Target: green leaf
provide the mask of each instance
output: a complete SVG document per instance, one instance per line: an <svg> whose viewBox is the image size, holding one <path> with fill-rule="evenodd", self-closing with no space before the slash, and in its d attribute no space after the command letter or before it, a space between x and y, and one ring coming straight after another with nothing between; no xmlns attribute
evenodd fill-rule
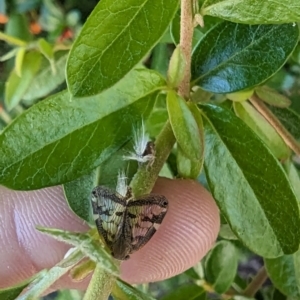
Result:
<svg viewBox="0 0 300 300"><path fill-rule="evenodd" d="M116 300L155 300L149 295L147 295L139 290L133 287L127 283L119 279L117 279L112 291L113 298Z"/></svg>
<svg viewBox="0 0 300 300"><path fill-rule="evenodd" d="M103 185L112 189L115 190L117 185L117 181L118 175L120 171L124 171L126 175L128 182L129 183L137 171L138 165L137 161L129 160L129 161L124 159L124 156L128 155L132 150L134 146L133 144L134 142L132 138L130 141L129 141L106 160L100 165L99 170L97 176L97 185ZM133 136L133 131L132 135Z"/></svg>
<svg viewBox="0 0 300 300"><path fill-rule="evenodd" d="M12 13L14 14L10 14L8 23L6 24L5 28L5 32L8 36L12 36L16 39L10 39L9 43L11 41L13 45L14 44L18 45L19 43L18 39L22 40L23 41L29 41L33 38L29 30L28 18L27 18L25 14L18 14Z"/></svg>
<svg viewBox="0 0 300 300"><path fill-rule="evenodd" d="M11 123L0 135L0 183L14 189L35 189L64 183L75 179L93 170L124 144L132 135L132 126L148 116L152 109L158 89L165 85L164 81L156 72L143 69L133 71L115 86L98 96L94 97L70 100L70 95L65 91L55 95L33 106Z"/></svg>
<svg viewBox="0 0 300 300"><path fill-rule="evenodd" d="M181 17L180 16L180 12L178 11L175 15L171 23L170 28L170 33L173 41L175 45L178 45L180 42L180 21Z"/></svg>
<svg viewBox="0 0 300 300"><path fill-rule="evenodd" d="M213 94L204 90L203 90L197 86L191 96L191 101L195 102L196 103L204 103L209 102L213 95Z"/></svg>
<svg viewBox="0 0 300 300"><path fill-rule="evenodd" d="M277 258L271 259L265 259L265 265L270 278L274 285L283 293L289 296L294 297L299 300L300 296L300 250L292 255L285 255Z"/></svg>
<svg viewBox="0 0 300 300"><path fill-rule="evenodd" d="M165 77L166 77L168 68L169 60L169 54L170 50L169 49L168 44L164 43L158 43L154 48L152 52L151 59L151 69L158 71L161 74Z"/></svg>
<svg viewBox="0 0 300 300"><path fill-rule="evenodd" d="M288 131L292 134L295 139L300 140L300 132L299 127L300 129L300 115L293 110L289 108L284 108L284 109L271 106L267 106L276 116Z"/></svg>
<svg viewBox="0 0 300 300"><path fill-rule="evenodd" d="M24 47L20 47L17 52L16 54L15 61L15 72L17 76L21 77L22 75L22 67L24 59L25 54L26 52L26 48Z"/></svg>
<svg viewBox="0 0 300 300"><path fill-rule="evenodd" d="M238 264L237 253L236 249L233 244L227 241L222 241L217 243L207 256L205 263L205 270L207 281L212 284L214 289L217 293L222 294L226 292L230 287L233 282L236 275Z"/></svg>
<svg viewBox="0 0 300 300"><path fill-rule="evenodd" d="M39 49L44 56L50 61L53 60L54 56L53 46L46 41L46 40L42 38L38 40L38 45Z"/></svg>
<svg viewBox="0 0 300 300"><path fill-rule="evenodd" d="M291 184L294 189L295 194L297 198L299 204L300 206L300 179L296 168L293 163L289 160L288 160L283 163L283 166L289 179Z"/></svg>
<svg viewBox="0 0 300 300"><path fill-rule="evenodd" d="M202 118L201 114L198 108L194 103L188 102L187 104L194 117L197 124L200 136L200 140L201 144L199 151L201 156L201 159L197 161L193 161L188 158L182 150L180 146L178 145L176 158L177 160L177 167L178 173L180 177L187 178L196 179L199 175L201 171L203 165L204 149L204 134Z"/></svg>
<svg viewBox="0 0 300 300"><path fill-rule="evenodd" d="M178 11L172 21L170 28L170 33L174 44L177 45L180 43L180 12ZM205 22L205 28L201 28L198 26L194 28L192 43L192 47L194 48L197 43L202 39L206 30L210 25L209 24L209 20L206 24ZM206 26L207 24L208 23L208 26Z"/></svg>
<svg viewBox="0 0 300 300"><path fill-rule="evenodd" d="M11 36L2 32L0 32L0 40L2 40L12 45L17 46L26 46L26 42L13 36Z"/></svg>
<svg viewBox="0 0 300 300"><path fill-rule="evenodd" d="M87 222L94 225L91 206L91 192L93 188L97 185L96 180L96 169L89 174L83 176L73 181L66 183L63 185L65 196L70 207L74 213Z"/></svg>
<svg viewBox="0 0 300 300"><path fill-rule="evenodd" d="M195 179L199 176L203 164L203 160L195 162L196 161L191 161L185 154L179 145L177 147L177 152L176 159L178 175L182 178L186 178Z"/></svg>
<svg viewBox="0 0 300 300"><path fill-rule="evenodd" d="M273 291L273 296L272 300L293 300L294 299L288 298L290 299L287 299L287 296L283 294L277 289L275 289L274 293Z"/></svg>
<svg viewBox="0 0 300 300"><path fill-rule="evenodd" d="M186 284L176 288L160 300L202 300L206 299L206 295L205 290L201 287L195 284Z"/></svg>
<svg viewBox="0 0 300 300"><path fill-rule="evenodd" d="M173 53L170 60L168 72L168 85L173 88L176 87L176 89L184 77L186 65L186 60L181 47L182 46L178 45L173 52Z"/></svg>
<svg viewBox="0 0 300 300"><path fill-rule="evenodd" d="M114 263L111 256L98 241L93 240L88 234L79 233L75 233L58 229L52 228L46 228L37 226L36 228L41 232L51 236L57 240L70 244L76 247L75 251L79 250L86 255L92 260L101 265L103 269L107 270L110 273L117 276L118 274L118 268Z"/></svg>
<svg viewBox="0 0 300 300"><path fill-rule="evenodd" d="M204 166L207 180L211 191L222 213L230 225L233 231L244 244L254 252L264 257L271 258L297 251L299 244L299 231L300 225L298 204L289 182L280 164L255 134L243 122L227 109L212 105L207 105L202 107L205 117L204 121L205 137L205 157Z"/></svg>
<svg viewBox="0 0 300 300"><path fill-rule="evenodd" d="M221 22L209 31L196 47L192 56L192 78L202 89L216 93L229 93L250 88L260 84L265 81L278 71L286 61L298 43L299 31L298 27L291 24L275 25L246 25L227 22Z"/></svg>
<svg viewBox="0 0 300 300"><path fill-rule="evenodd" d="M0 299L11 300L13 300L17 298L21 293L38 275L31 277L31 278L20 283L14 286L4 289L0 289Z"/></svg>
<svg viewBox="0 0 300 300"><path fill-rule="evenodd" d="M23 97L23 100L27 105L32 103L35 100L46 96L61 84L65 81L65 69L67 58L67 54L60 54L60 56L55 60L53 64L56 71L55 75L53 72L53 68L47 62L47 65L41 68L39 72L35 76L33 82L31 83Z"/></svg>
<svg viewBox="0 0 300 300"><path fill-rule="evenodd" d="M94 271L96 267L96 263L94 261L90 260L84 260L73 268L70 273L71 278L75 281L80 281L87 277L88 275Z"/></svg>
<svg viewBox="0 0 300 300"><path fill-rule="evenodd" d="M58 290L56 296L55 295L55 300L82 300L83 298L83 291L78 291L80 290L71 289L73 290Z"/></svg>
<svg viewBox="0 0 300 300"><path fill-rule="evenodd" d="M22 66L21 72L22 76L20 78L17 74L17 71L15 70L12 71L6 83L5 94L5 104L8 110L10 110L16 106L20 102L26 91L29 87L34 78L34 77L38 70L40 66L41 59L41 55L37 52L29 52L25 54Z"/></svg>
<svg viewBox="0 0 300 300"><path fill-rule="evenodd" d="M177 9L179 0L145 0L142 2L138 0L113 1L107 0L101 0L93 11L84 25L81 32L72 47L67 64L67 79L69 90L73 96L81 97L93 95L97 94L115 84L138 63L157 42L162 37L174 15Z"/></svg>
<svg viewBox="0 0 300 300"><path fill-rule="evenodd" d="M217 17L238 23L253 24L277 24L293 22L300 22L300 5L298 0L283 0L279 1L273 0L264 1L260 0L206 0L203 4L200 11L202 15L208 15Z"/></svg>
<svg viewBox="0 0 300 300"><path fill-rule="evenodd" d="M298 44L292 54L291 59L298 64L300 64L300 44Z"/></svg>
<svg viewBox="0 0 300 300"><path fill-rule="evenodd" d="M84 258L84 255L79 252L81 251L75 251L68 256L70 257L65 258L55 266L48 270L44 270L39 273L37 279L33 281L30 285L22 295L18 297L18 300L38 299L45 291L49 289L51 285L68 272L75 265Z"/></svg>
<svg viewBox="0 0 300 300"><path fill-rule="evenodd" d="M237 240L237 238L235 234L233 232L228 224L221 224L221 227L219 232L219 236L223 238L223 239L232 240Z"/></svg>
<svg viewBox="0 0 300 300"><path fill-rule="evenodd" d="M246 89L248 90L244 90L232 93L226 94L226 98L231 100L235 102L243 102L250 98L253 95L254 91L253 89Z"/></svg>
<svg viewBox="0 0 300 300"><path fill-rule="evenodd" d="M185 154L190 160L195 161L201 161L201 139L197 123L193 115L184 99L178 95L173 91L169 91L167 97L167 107L170 121L174 134L176 138L177 142Z"/></svg>
<svg viewBox="0 0 300 300"><path fill-rule="evenodd" d="M256 109L247 102L242 103L234 103L234 109L236 114L258 135L271 151L278 159L284 160L288 158L291 154L291 150L290 150L274 128L270 124Z"/></svg>
<svg viewBox="0 0 300 300"><path fill-rule="evenodd" d="M38 46L40 51L49 62L52 70L53 74L56 74L55 64L54 57L54 46L48 43L45 39L42 38L38 40Z"/></svg>
<svg viewBox="0 0 300 300"><path fill-rule="evenodd" d="M156 137L160 132L165 124L168 120L168 113L166 107L166 94L161 93L157 95L157 97L156 102L151 114L147 120L146 123L146 127L151 137Z"/></svg>
<svg viewBox="0 0 300 300"><path fill-rule="evenodd" d="M259 98L265 102L273 106L280 107L284 108L289 106L291 103L291 102L288 98L283 95L279 94L279 92L267 86L260 86L255 88L255 91Z"/></svg>

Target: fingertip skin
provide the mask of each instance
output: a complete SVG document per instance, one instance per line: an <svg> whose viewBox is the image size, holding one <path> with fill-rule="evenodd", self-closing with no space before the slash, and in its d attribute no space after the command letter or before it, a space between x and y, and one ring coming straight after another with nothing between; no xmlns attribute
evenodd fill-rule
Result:
<svg viewBox="0 0 300 300"><path fill-rule="evenodd" d="M142 249L131 255L130 259L121 264L121 278L130 283L144 283L162 280L177 275L199 262L212 246L218 234L220 223L218 209L211 195L197 182L190 180L172 180L164 178L159 178L153 192L165 196L169 202L169 209L160 227L153 237ZM0 260L0 288L5 288L16 284L30 277L37 272L43 269L52 267L62 259L70 246L42 234L35 229L36 225L63 229L78 232L85 232L89 227L71 211L65 200L62 187L58 186L34 191L13 191L0 186L0 247L1 251ZM88 278L81 282L73 282L67 274L52 288L68 288L83 289L87 286Z"/></svg>
<svg viewBox="0 0 300 300"><path fill-rule="evenodd" d="M169 210L160 228L144 248L133 254L129 260L122 263L121 268L121 278L130 283L142 283L162 280L176 275L186 270L200 261L213 245L218 235L220 224L219 211L214 200L208 191L197 182L190 180L172 180L164 178L160 178L156 184L153 192L166 196L169 201Z"/></svg>
<svg viewBox="0 0 300 300"><path fill-rule="evenodd" d="M88 226L70 210L64 198L62 187L59 186L32 191L14 191L0 186L0 247L1 251L0 260L0 288L11 286L30 277L42 269L49 268L53 266L63 258L70 245L60 242L35 230L37 225L45 227L59 228L72 231L83 232L87 230Z"/></svg>

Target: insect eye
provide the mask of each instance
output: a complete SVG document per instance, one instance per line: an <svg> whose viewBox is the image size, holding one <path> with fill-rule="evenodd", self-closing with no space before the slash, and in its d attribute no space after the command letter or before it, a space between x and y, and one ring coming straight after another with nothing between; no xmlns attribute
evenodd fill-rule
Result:
<svg viewBox="0 0 300 300"><path fill-rule="evenodd" d="M163 201L163 206L167 206L168 204L168 202L167 201Z"/></svg>
<svg viewBox="0 0 300 300"><path fill-rule="evenodd" d="M93 190L92 193L92 195L96 196L97 194L96 190Z"/></svg>

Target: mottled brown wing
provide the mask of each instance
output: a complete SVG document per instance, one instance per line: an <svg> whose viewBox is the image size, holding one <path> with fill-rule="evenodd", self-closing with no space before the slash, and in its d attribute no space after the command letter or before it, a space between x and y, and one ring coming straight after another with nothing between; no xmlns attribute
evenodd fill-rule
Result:
<svg viewBox="0 0 300 300"><path fill-rule="evenodd" d="M103 186L99 186L94 188L92 192L92 203L94 218L99 232L103 237L107 244L110 249L117 233L123 225L123 219L124 213L126 209L126 202L122 196L111 190Z"/></svg>
<svg viewBox="0 0 300 300"><path fill-rule="evenodd" d="M131 243L132 245L132 249L131 253L135 252L145 245L151 238L158 228L162 222L167 212L168 206L168 200L164 196L151 194L140 198L136 200L130 201L127 204L127 213L129 217L131 227L132 235Z"/></svg>

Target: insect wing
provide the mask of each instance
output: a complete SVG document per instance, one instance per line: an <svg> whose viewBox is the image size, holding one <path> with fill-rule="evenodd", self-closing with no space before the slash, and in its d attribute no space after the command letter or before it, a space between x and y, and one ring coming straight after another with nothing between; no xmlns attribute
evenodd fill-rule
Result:
<svg viewBox="0 0 300 300"><path fill-rule="evenodd" d="M162 222L166 214L168 207L168 201L164 196L160 195L147 195L136 200L128 202L127 207L127 212L132 232L132 237L131 241L132 245L132 253L138 250L146 244L151 238L158 228Z"/></svg>
<svg viewBox="0 0 300 300"><path fill-rule="evenodd" d="M92 192L92 203L94 218L99 232L103 237L108 246L111 248L113 242L118 232L123 225L123 219L124 213L126 209L126 202L121 195L119 195L115 192L107 188L102 186L97 186Z"/></svg>

